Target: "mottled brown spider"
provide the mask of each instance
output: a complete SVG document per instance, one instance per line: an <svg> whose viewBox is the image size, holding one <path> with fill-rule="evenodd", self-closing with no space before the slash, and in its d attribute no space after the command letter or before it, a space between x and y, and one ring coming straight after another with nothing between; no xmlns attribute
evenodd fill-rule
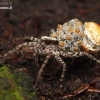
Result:
<svg viewBox="0 0 100 100"><path fill-rule="evenodd" d="M68 57L72 57L70 58L76 57L83 56L85 55L99 63L100 63L100 60L96 59L95 57L91 55L91 52L94 53L98 51L99 51L100 47L100 29L99 25L93 22L85 22L85 24L82 24L82 22L75 18L67 22L62 25L58 25L58 27L56 31L55 30L51 30L51 33L49 37L47 36L42 36L40 39L32 37L25 37L17 39L17 41L22 40L30 40L30 42L26 42L17 46L13 49L9 51L3 55L1 56L0 63L4 63L6 60L7 59L11 59L9 58L13 56L12 53L22 54L22 57L24 57L24 54L28 52L31 52L33 56L35 61L37 64L38 66L38 58L37 60L38 55L46 55L46 57L38 73L37 79L34 87L36 87L37 84L41 78L41 74L48 61L51 56L54 56L57 61L63 66L62 70L61 79L60 77L60 82L64 82L63 81L65 75L66 67L66 63L62 60L61 56ZM62 84L59 86L62 87Z"/></svg>

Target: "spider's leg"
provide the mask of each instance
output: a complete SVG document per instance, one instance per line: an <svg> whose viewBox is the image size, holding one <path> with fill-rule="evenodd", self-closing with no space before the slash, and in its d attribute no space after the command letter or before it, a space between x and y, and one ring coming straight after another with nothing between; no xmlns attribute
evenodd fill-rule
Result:
<svg viewBox="0 0 100 100"><path fill-rule="evenodd" d="M23 41L27 40L32 42L36 42L41 43L41 40L37 38L30 36L32 37L27 36L26 37L16 38L14 40L10 40L6 43L2 44L4 45L0 47L0 49L2 49L6 47L6 46L12 42L16 41L25 40Z"/></svg>
<svg viewBox="0 0 100 100"><path fill-rule="evenodd" d="M99 60L95 57L88 53L84 52L82 53L92 59L98 63L100 63L100 60Z"/></svg>
<svg viewBox="0 0 100 100"><path fill-rule="evenodd" d="M61 75L60 82L62 83L65 75L66 69L66 65L64 61L63 61L59 55L55 55L56 60L61 64L63 65L62 74ZM62 88L62 84L61 83L60 88Z"/></svg>
<svg viewBox="0 0 100 100"><path fill-rule="evenodd" d="M34 46L38 47L40 45L36 42L26 42L17 46L13 49L4 54L3 57L8 57L6 56L10 55L15 52L20 51L23 53L25 50L27 52L29 50L34 50ZM25 49L22 47L26 47L30 49ZM37 50L33 51L36 53L35 51Z"/></svg>
<svg viewBox="0 0 100 100"><path fill-rule="evenodd" d="M18 53L16 52L20 53L18 52L19 50L22 54L23 56L23 51L19 49L23 46L25 46L25 44L21 44L17 46L13 49L7 52L3 55L3 58L5 58L12 55L14 53Z"/></svg>
<svg viewBox="0 0 100 100"><path fill-rule="evenodd" d="M13 55L13 53L20 54L23 56L24 56L25 52L29 52L28 51L27 49L22 48L25 47L29 48L29 50L32 50L33 50L35 54L37 52L35 51L34 50L34 46L38 46L38 43L34 42L26 42L17 46L13 49L5 53L2 57L2 61L0 61L1 64L3 60L4 63L5 61L5 60L12 57Z"/></svg>
<svg viewBox="0 0 100 100"><path fill-rule="evenodd" d="M41 74L43 71L43 69L46 65L51 55L52 54L48 54L45 59L38 73L38 75L35 83L34 88L36 88L36 86L41 79Z"/></svg>
<svg viewBox="0 0 100 100"><path fill-rule="evenodd" d="M40 39L30 36L31 37L27 36L26 37L18 38L17 38L12 41L17 41L22 40L26 41L24 40L29 40L33 42L40 42Z"/></svg>

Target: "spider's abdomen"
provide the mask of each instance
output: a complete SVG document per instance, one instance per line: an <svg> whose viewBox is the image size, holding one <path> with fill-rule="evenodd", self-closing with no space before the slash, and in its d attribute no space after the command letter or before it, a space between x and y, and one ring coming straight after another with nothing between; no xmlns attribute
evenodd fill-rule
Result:
<svg viewBox="0 0 100 100"><path fill-rule="evenodd" d="M100 50L100 25L96 24L98 23L90 22L85 22L84 24L76 18L74 19L73 19L67 22L62 25L59 25L59 23L56 31L52 30L51 31L50 37L57 39L58 43L59 43L59 47L66 51L70 51L74 53L74 52L82 50L86 52L95 52Z"/></svg>
<svg viewBox="0 0 100 100"><path fill-rule="evenodd" d="M98 51L100 50L100 25L96 23L92 22L85 22L84 25L85 29L84 32L85 36L83 40L83 47L87 48L93 52Z"/></svg>
<svg viewBox="0 0 100 100"><path fill-rule="evenodd" d="M79 51L81 47L84 35L84 27L82 23L82 22L77 19L73 19L71 20L68 22L67 22L62 25L59 25L58 23L58 27L56 31L52 30L51 29L51 34L49 35L53 38L56 38L57 39L59 43L59 47L62 48L67 51L74 51L72 52L77 51Z"/></svg>

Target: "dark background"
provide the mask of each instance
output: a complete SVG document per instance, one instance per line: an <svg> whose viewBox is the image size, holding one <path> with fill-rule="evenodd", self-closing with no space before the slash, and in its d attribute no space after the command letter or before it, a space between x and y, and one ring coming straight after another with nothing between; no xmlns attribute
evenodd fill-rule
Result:
<svg viewBox="0 0 100 100"><path fill-rule="evenodd" d="M100 24L100 0L63 0L13 0L9 1L12 2L12 10L0 10L0 40L1 42L5 42L9 40L11 38L23 36L27 36L33 35L31 36L39 37L43 35L49 35L51 28L56 28L57 24L62 24L74 18L77 18L84 23L85 22L89 21L98 22L96 23Z"/></svg>
<svg viewBox="0 0 100 100"><path fill-rule="evenodd" d="M74 18L77 18L84 23L85 22L89 22L91 21L100 24L100 0L10 0L11 3L12 1L12 10L0 10L0 47L4 48L0 49L1 55L3 54L12 48L13 48L20 42L16 43L11 43L5 47L3 47L5 43L16 38L26 36L32 36L40 38L42 36L49 36L50 32L52 28L56 29L57 25L58 24L62 24ZM41 100L59 100L59 98L67 94L71 94L72 92L76 90L83 84L83 90L85 88L84 84L92 85L92 88L95 89L95 88L100 89L100 66L94 61L93 61L87 57L78 57L80 58L75 58L73 63L72 64L72 59L68 58L63 58L66 63L67 61L67 73L65 77L64 84L64 88L60 95L56 94L56 89L55 89L59 84L59 80L61 73L62 67L56 62L54 58L51 58L48 63L46 68L44 70L43 76L45 81L38 86L39 90L39 91L35 93L37 94L38 98L41 98ZM32 56L28 55L25 57L29 59L25 60L27 59L21 59L19 62L19 59L11 59L13 63L14 60L14 66L16 66L16 68L22 68L22 67L26 68L27 72L30 77L32 77L32 82L31 86L27 85L27 88L28 94L30 91L33 86L36 75L36 70L38 70L34 64L33 65L31 57ZM100 94L97 92L85 92L83 91L83 93L70 99L66 98L66 100L100 100ZM39 57L39 64L41 65L43 61L44 57ZM49 92L47 91L52 91L51 95L47 93ZM35 100L31 98L27 100ZM11 64L11 61L6 62ZM34 67L36 68L34 70L33 66ZM51 81L53 80L54 82Z"/></svg>

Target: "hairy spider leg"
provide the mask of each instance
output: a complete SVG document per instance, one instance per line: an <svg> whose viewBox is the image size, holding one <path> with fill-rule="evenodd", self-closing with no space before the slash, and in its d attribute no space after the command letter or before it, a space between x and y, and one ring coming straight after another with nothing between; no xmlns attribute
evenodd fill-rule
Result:
<svg viewBox="0 0 100 100"><path fill-rule="evenodd" d="M41 74L43 71L43 69L46 65L48 61L51 56L51 54L48 54L45 59L38 73L38 75L36 81L34 85L34 87L35 89L38 83L41 79Z"/></svg>
<svg viewBox="0 0 100 100"><path fill-rule="evenodd" d="M90 54L89 54L85 52L82 53L87 56L93 60L100 64L100 60L99 60L95 57Z"/></svg>
<svg viewBox="0 0 100 100"><path fill-rule="evenodd" d="M72 57L70 58L75 57L77 57L86 55L87 56L91 59L97 62L98 63L100 63L100 60L99 60L90 54L86 52L77 52L74 54L71 52L66 52L68 53L64 52L62 53L61 51L61 55L65 57ZM57 55L55 55L55 57L59 63L60 62L63 66L63 68L60 80L62 83L65 75L66 69L66 65L62 59ZM59 86L62 87L62 84Z"/></svg>
<svg viewBox="0 0 100 100"><path fill-rule="evenodd" d="M19 53L23 54L21 55L24 56L24 53L29 51L25 49L25 50L21 47L28 47L28 49L30 49L33 53L34 51L34 55L36 52L36 55L38 51L34 49L38 48L38 44L39 45L37 42L26 42L24 43L17 46L13 49L4 54L1 58L2 58L0 62L1 63L5 62L6 59L8 59L6 58L10 56L10 58L12 54L15 53L19 54ZM33 46L37 46L36 48Z"/></svg>
<svg viewBox="0 0 100 100"><path fill-rule="evenodd" d="M24 41L26 40L30 40L32 42L36 42L40 43L42 41L38 38L37 38L30 36L32 37L27 36L25 37L17 38L12 41L15 41L24 40Z"/></svg>
<svg viewBox="0 0 100 100"><path fill-rule="evenodd" d="M37 38L31 36L31 37L26 36L26 37L17 38L13 39L15 40L9 41L2 46L1 45L0 49L2 49L12 42L17 41L23 40L25 40L23 41L28 40L32 42L36 42L41 43L41 40Z"/></svg>
<svg viewBox="0 0 100 100"><path fill-rule="evenodd" d="M74 54L71 52L66 52L68 53L62 52L64 53L61 52L60 54L65 57L70 57L71 58L75 57L84 56L85 55L98 63L100 63L100 59L99 61L97 58L86 52L77 52Z"/></svg>
<svg viewBox="0 0 100 100"><path fill-rule="evenodd" d="M62 72L60 80L61 84L60 83L60 88L62 88L62 82L63 82L66 70L66 65L64 61L63 61L59 55L55 55L56 60L61 64L62 64L63 68L62 67Z"/></svg>

